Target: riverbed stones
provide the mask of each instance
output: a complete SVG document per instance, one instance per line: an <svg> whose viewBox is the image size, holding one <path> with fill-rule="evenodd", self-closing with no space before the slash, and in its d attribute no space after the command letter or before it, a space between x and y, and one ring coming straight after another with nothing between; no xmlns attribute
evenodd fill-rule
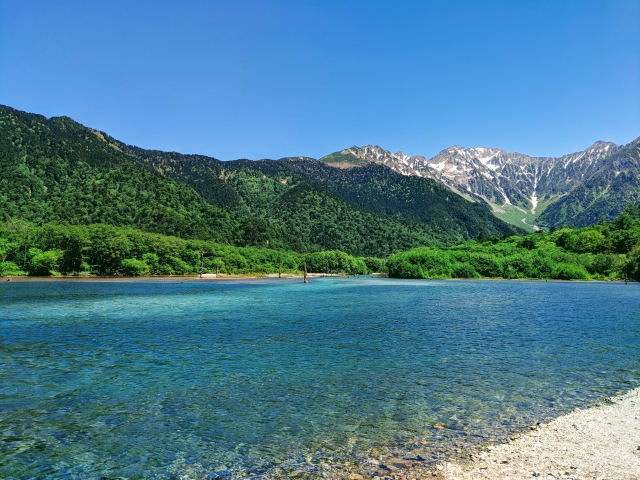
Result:
<svg viewBox="0 0 640 480"><path fill-rule="evenodd" d="M640 479L640 426L640 388L590 409L576 410L545 425L535 424L536 428L507 444L499 445L474 457L478 461L449 466L445 463L439 471L442 478L449 480L483 479L492 480L522 479L535 477L550 480L564 479L581 480L602 478L623 480Z"/></svg>

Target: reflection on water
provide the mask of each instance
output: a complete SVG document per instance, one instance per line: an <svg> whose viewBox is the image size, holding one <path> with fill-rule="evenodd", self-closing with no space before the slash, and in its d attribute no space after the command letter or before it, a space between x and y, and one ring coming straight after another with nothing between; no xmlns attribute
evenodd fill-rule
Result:
<svg viewBox="0 0 640 480"><path fill-rule="evenodd" d="M315 472L320 464L358 463L368 455L389 451L399 455L420 455L427 462L469 445L508 434L515 429L639 386L640 290L637 285L592 283L445 281L407 281L360 278L320 278L304 286L299 280L219 281L2 283L0 289L0 478L151 477L155 478L257 476L292 470Z"/></svg>

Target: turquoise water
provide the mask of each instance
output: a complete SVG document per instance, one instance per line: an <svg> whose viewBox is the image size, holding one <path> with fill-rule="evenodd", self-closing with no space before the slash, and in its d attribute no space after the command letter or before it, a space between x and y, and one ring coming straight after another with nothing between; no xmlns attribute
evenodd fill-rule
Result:
<svg viewBox="0 0 640 480"><path fill-rule="evenodd" d="M412 281L360 278L319 278L304 286L300 280L75 282L3 282L0 287L0 478L228 478L234 476L266 476L298 470L318 473L318 464L356 464L378 451L400 456L422 455L426 463L476 443L499 438L525 426L640 386L640 286L615 283L500 282L478 281ZM433 428L436 421L446 425L445 429Z"/></svg>

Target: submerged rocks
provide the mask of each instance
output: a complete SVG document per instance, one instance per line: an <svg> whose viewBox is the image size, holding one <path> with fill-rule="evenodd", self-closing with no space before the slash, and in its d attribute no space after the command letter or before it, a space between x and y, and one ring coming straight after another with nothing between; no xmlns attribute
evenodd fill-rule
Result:
<svg viewBox="0 0 640 480"><path fill-rule="evenodd" d="M538 422L531 426L531 431L513 439L510 443L487 448L488 452L479 453L474 463L462 465L460 471L455 472L442 468L442 478L450 480L476 479L497 480L520 479L533 477L551 479L581 479L614 478L620 480L640 479L640 388L598 407L585 410L578 410L543 425Z"/></svg>

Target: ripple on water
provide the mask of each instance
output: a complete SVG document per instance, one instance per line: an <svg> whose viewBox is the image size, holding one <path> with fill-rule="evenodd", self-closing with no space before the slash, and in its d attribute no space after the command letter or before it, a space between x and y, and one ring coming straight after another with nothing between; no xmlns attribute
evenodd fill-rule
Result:
<svg viewBox="0 0 640 480"><path fill-rule="evenodd" d="M598 283L436 281L324 278L305 285L295 280L171 282L73 282L0 284L0 477L217 477L274 475L283 471L330 472L337 467L356 468L373 455L432 461L488 439L501 438L532 423L638 386L640 330L640 289L633 285Z"/></svg>

